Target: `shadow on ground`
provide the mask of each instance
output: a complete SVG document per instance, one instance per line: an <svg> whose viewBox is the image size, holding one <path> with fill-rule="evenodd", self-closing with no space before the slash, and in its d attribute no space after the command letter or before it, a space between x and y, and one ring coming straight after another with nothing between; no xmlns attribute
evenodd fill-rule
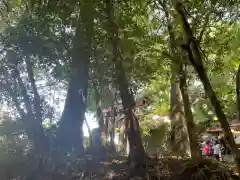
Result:
<svg viewBox="0 0 240 180"><path fill-rule="evenodd" d="M157 180L161 179L168 180L223 180L231 179L234 180L240 179L239 177L233 175L232 171L211 159L193 160L185 160L174 158L149 159L146 164L147 172L145 178L139 178L135 177L129 178L128 175L128 165L126 162L126 157L120 156L110 156L101 160L91 157L79 159L76 163L67 163L60 165L52 167L45 165L45 167L38 167L37 169L33 170L27 172L21 171L21 174L14 174L14 171L8 171L8 175L3 178L1 175L1 179L12 180L77 180L86 179L99 180L103 179L108 180L142 179L153 180Z"/></svg>

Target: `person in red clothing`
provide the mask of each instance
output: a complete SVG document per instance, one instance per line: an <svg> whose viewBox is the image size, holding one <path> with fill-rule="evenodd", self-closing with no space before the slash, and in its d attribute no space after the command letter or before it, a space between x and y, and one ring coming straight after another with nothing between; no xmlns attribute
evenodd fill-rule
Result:
<svg viewBox="0 0 240 180"><path fill-rule="evenodd" d="M204 154L208 156L209 154L210 156L210 147L209 142L206 142L206 143L203 148L203 150Z"/></svg>

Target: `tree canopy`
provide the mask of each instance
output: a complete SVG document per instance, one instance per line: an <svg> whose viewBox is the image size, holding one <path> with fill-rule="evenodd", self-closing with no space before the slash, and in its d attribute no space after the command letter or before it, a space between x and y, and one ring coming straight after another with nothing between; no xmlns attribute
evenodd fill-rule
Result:
<svg viewBox="0 0 240 180"><path fill-rule="evenodd" d="M92 138L98 142L97 137L101 139L101 146L114 145L116 130L124 127L124 132L120 133L122 146L128 140L130 148L129 159L133 166L145 160L146 154L141 137L149 135L150 130L160 128L154 125L153 117L157 115L167 117L171 120L171 126L169 131L172 150L180 144L176 143L178 137L185 153L189 151L192 158L200 157L197 139L197 127L208 127L219 121L223 130L225 138L236 158L236 162L240 172L240 156L229 125L232 120L239 119L240 108L240 67L240 40L239 1L200 1L192 0L183 2L176 0L169 1L163 0L152 1L142 0L125 2L117 0L76 0L69 2L61 0L50 1L36 0L1 0L0 5L0 81L0 103L12 113L3 118L3 131L0 127L0 136L6 137L19 131L24 132L31 142L31 149L38 154L50 155L54 149L61 149L65 152L84 151L83 125L86 121L85 112L94 114L99 125L99 129L94 130L93 137L89 137L90 147ZM137 108L135 101L140 98L147 101L143 106ZM123 114L124 120L115 120ZM108 144L108 136L111 140Z"/></svg>

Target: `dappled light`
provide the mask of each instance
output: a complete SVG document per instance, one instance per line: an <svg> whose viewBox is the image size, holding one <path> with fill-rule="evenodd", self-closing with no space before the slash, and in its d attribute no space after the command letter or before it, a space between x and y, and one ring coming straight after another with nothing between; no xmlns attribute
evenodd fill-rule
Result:
<svg viewBox="0 0 240 180"><path fill-rule="evenodd" d="M231 180L240 179L240 40L239 0L222 1L138 0L121 1L115 0L76 0L72 1L54 0L0 0L0 7L0 180L7 180L123 180L136 179L157 180L161 179L172 180Z"/></svg>

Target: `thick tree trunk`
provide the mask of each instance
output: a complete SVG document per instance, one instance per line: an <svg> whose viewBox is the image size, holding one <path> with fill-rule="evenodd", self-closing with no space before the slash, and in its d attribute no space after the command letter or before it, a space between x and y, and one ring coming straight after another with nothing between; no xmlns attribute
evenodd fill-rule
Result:
<svg viewBox="0 0 240 180"><path fill-rule="evenodd" d="M128 157L131 169L133 169L132 174L138 173L133 170L139 170L139 168L144 168L144 166L146 159L146 155L144 147L142 142L139 124L137 117L133 114L133 108L134 100L131 94L128 89L128 86L126 80L125 73L126 72L122 71L118 75L119 88L120 94L121 97L124 110L125 118L125 131L128 139L129 145L129 155ZM122 70L121 65L120 63L117 67L118 70ZM141 169L142 173L145 173L144 169ZM121 79L120 81L120 77L121 75Z"/></svg>
<svg viewBox="0 0 240 180"><path fill-rule="evenodd" d="M193 117L187 92L186 79L185 73L183 71L181 62L179 62L181 57L178 54L177 48L175 45L175 39L176 39L171 21L169 12L166 6L165 2L161 4L164 10L166 16L170 42L169 43L170 55L173 60L171 67L172 74L171 83L171 100L172 122L172 131L173 129L172 135L175 136L171 138L173 146L177 146L176 150L186 152L187 148L189 151L189 155L193 158L199 157L198 150L198 145L196 136L194 130L194 126ZM180 141L181 142L181 146L176 143L177 136L179 138L180 137L175 134L182 130L180 129L184 129L183 133L184 133ZM181 149L182 144L185 144L182 151ZM182 128L177 128L179 126Z"/></svg>
<svg viewBox="0 0 240 180"><path fill-rule="evenodd" d="M236 76L236 97L237 111L237 117L240 122L240 64L239 64Z"/></svg>
<svg viewBox="0 0 240 180"><path fill-rule="evenodd" d="M120 127L119 135L119 139L120 151L123 152L125 153L123 154L125 154L127 146L127 140L125 132L125 125L123 122Z"/></svg>
<svg viewBox="0 0 240 180"><path fill-rule="evenodd" d="M171 88L171 137L170 141L171 145L171 148L174 153L183 155L187 153L188 153L189 149L188 134L185 128L185 122L183 101L179 81L179 65L178 65L173 62L172 63L172 69Z"/></svg>
<svg viewBox="0 0 240 180"><path fill-rule="evenodd" d="M79 18L73 43L73 49L71 69L71 74L68 87L67 96L65 102L65 106L63 112L57 132L57 141L58 145L65 149L66 151L70 151L74 149L78 149L83 147L83 135L82 128L85 116L87 96L88 82L88 77L89 65L90 59L92 55L92 46L93 26L94 4L94 0L84 0L81 4Z"/></svg>
<svg viewBox="0 0 240 180"><path fill-rule="evenodd" d="M213 89L205 70L203 65L203 61L199 47L198 43L196 41L187 19L186 15L185 10L182 4L178 2L177 4L176 2L175 8L179 15L181 19L181 24L184 30L185 35L186 39L186 44L181 47L187 51L189 58L189 59L203 84L206 93L210 100L212 105L214 108L219 121L223 130L224 135L226 140L230 147L232 152L235 157L236 165L237 165L237 169L240 173L240 155L237 147L227 119L226 115L225 115L223 110L214 90Z"/></svg>
<svg viewBox="0 0 240 180"><path fill-rule="evenodd" d="M183 100L185 116L185 123L188 134L188 137L190 149L190 153L192 158L198 158L200 155L200 149L198 143L196 134L195 129L195 125L193 116L192 112L189 98L188 93L186 79L186 74L185 67L181 66L180 69L180 87Z"/></svg>
<svg viewBox="0 0 240 180"><path fill-rule="evenodd" d="M128 83L126 76L126 74L123 67L123 59L121 55L119 44L120 43L118 26L115 21L113 2L112 0L107 0L107 12L109 23L109 33L111 36L110 38L112 42L113 52L113 61L115 65L116 75L116 80L119 89L125 116L127 137L128 137L130 148L129 158L130 162L131 170L133 170L129 173L132 175L137 171L133 171L140 168L142 170L138 171L139 175L139 172L144 173L141 175L145 175L145 165L144 167L146 155L145 150L143 146L141 137L139 124L138 120L134 114L133 109L135 102L132 95L129 90Z"/></svg>

